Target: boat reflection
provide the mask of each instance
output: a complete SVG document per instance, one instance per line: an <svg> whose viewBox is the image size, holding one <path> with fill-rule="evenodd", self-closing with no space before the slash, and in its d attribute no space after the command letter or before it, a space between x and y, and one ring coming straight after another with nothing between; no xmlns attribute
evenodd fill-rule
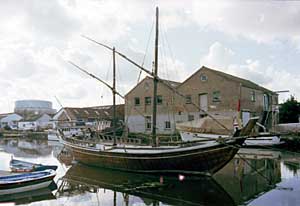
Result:
<svg viewBox="0 0 300 206"><path fill-rule="evenodd" d="M288 154L290 155L285 155L285 157L283 161L283 163L287 170L288 170L295 176L297 176L299 172L300 168L300 157L297 156L293 154Z"/></svg>
<svg viewBox="0 0 300 206"><path fill-rule="evenodd" d="M55 182L53 180L49 187L37 190L19 193L12 194L8 194L4 196L1 196L0 200L0 204L3 203L11 202L12 203L15 205L26 204L43 201L56 199L52 192L53 191L57 189L57 186Z"/></svg>
<svg viewBox="0 0 300 206"><path fill-rule="evenodd" d="M280 152L268 150L258 149L242 149L231 162L226 165L221 171L217 173L214 177L224 188L231 196L234 200L236 204L243 204L258 196L259 196L274 188L276 184L281 181L281 175Z"/></svg>
<svg viewBox="0 0 300 206"><path fill-rule="evenodd" d="M79 164L75 164L70 168L62 179L62 181L56 194L58 197L83 195L85 193L101 193L101 190L108 190L113 191L114 198L110 198L114 205L131 205L139 203L156 205L166 204L171 205L235 205L232 199L220 185L211 178L207 177L190 178L181 176L179 178L162 176L146 175L123 172L106 169L95 168ZM123 196L117 200L117 196Z"/></svg>

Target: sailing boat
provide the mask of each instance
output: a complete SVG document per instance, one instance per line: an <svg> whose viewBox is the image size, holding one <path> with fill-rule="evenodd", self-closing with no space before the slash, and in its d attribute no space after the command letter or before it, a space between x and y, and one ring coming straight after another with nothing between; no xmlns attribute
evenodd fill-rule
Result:
<svg viewBox="0 0 300 206"><path fill-rule="evenodd" d="M62 137L62 141L65 146L71 150L74 156L75 160L85 164L94 166L114 169L133 172L146 173L165 173L188 174L207 174L212 175L228 163L235 155L256 123L257 119L251 119L245 127L235 132L232 138L228 138L206 142L198 142L188 143L170 146L159 146L156 134L156 107L157 83L160 82L164 84L174 92L183 97L185 97L169 85L164 83L157 75L158 65L158 8L156 8L156 28L154 73L150 72L128 58L124 55L112 48L97 42L95 42L113 51L113 86L109 85L105 82L91 74L88 74L101 82L111 89L113 96L114 109L115 107L115 95L123 96L116 91L115 84L115 53L126 59L130 62L149 74L153 76L154 85L153 104L153 117L152 128L153 145L139 145L124 143L117 143L115 132L113 135L114 142L110 143L82 140L75 138ZM71 63L80 70L87 72L76 65ZM115 128L115 121L112 122ZM115 109L113 113L115 114Z"/></svg>

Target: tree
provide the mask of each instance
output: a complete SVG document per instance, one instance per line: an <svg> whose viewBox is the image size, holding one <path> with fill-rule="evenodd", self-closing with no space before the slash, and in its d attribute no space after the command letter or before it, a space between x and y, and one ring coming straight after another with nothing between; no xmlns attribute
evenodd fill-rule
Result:
<svg viewBox="0 0 300 206"><path fill-rule="evenodd" d="M279 119L280 123L297 123L299 122L300 108L300 103L296 100L294 96L291 95L291 96L287 101L282 104L281 105L279 111Z"/></svg>

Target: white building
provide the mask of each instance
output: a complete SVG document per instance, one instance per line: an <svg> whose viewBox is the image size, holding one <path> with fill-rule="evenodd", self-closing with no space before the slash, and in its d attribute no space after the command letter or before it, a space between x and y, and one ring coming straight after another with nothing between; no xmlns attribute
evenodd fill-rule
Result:
<svg viewBox="0 0 300 206"><path fill-rule="evenodd" d="M0 119L0 128L3 128L7 126L12 129L18 129L18 122L23 119L23 117L15 113L11 113L6 115Z"/></svg>
<svg viewBox="0 0 300 206"><path fill-rule="evenodd" d="M46 114L41 114L43 115L35 115L22 120L18 122L18 129L21 130L29 130L36 131L42 129L53 128L53 125L52 118L50 115Z"/></svg>

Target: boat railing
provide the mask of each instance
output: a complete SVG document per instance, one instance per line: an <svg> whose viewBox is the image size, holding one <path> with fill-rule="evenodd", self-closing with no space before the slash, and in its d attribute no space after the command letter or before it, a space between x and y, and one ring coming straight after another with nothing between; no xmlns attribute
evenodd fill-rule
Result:
<svg viewBox="0 0 300 206"><path fill-rule="evenodd" d="M142 144L142 140L137 138L131 138L119 136L116 137L116 142L119 143L126 143L140 145ZM114 139L115 138L111 135L100 135L96 138L102 142L108 142L113 143Z"/></svg>
<svg viewBox="0 0 300 206"><path fill-rule="evenodd" d="M97 137L91 138L86 138L80 139L77 137L71 137L67 138L67 141L74 143L72 144L83 145L81 146L86 145L90 146L95 145L100 143L103 144L107 144L112 145L114 141L112 135L98 135ZM116 142L119 144L125 144L140 145L142 144L142 140L140 139L134 138L116 137Z"/></svg>

